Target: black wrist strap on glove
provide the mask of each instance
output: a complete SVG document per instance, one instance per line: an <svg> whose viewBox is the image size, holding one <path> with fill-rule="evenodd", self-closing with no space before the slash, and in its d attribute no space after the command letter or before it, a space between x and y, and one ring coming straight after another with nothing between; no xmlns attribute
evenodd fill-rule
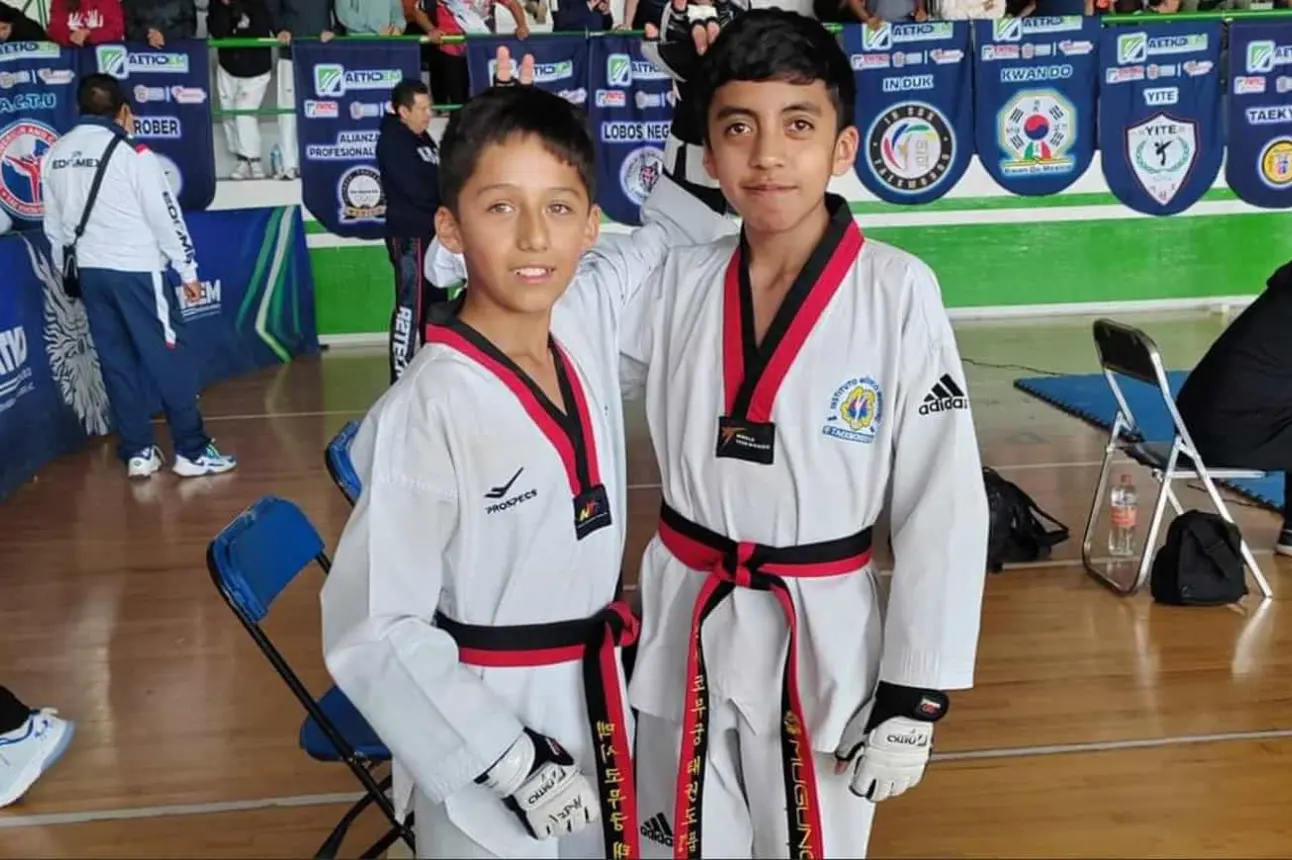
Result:
<svg viewBox="0 0 1292 860"><path fill-rule="evenodd" d="M880 681L876 691L874 702L865 730L866 734L882 723L897 716L922 722L935 723L944 717L949 707L949 698L946 693L935 690L907 687Z"/></svg>
<svg viewBox="0 0 1292 860"><path fill-rule="evenodd" d="M703 163L703 132L705 117L700 116L697 101L691 97L691 84L680 81L676 83L678 98L674 108L669 141L666 147L665 171L669 177L686 191L716 213L726 215L729 207L722 191L706 173Z"/></svg>

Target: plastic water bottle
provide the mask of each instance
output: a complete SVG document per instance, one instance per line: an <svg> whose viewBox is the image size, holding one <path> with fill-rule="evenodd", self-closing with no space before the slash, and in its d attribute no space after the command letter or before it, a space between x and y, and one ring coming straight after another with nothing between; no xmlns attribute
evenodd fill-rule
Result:
<svg viewBox="0 0 1292 860"><path fill-rule="evenodd" d="M1138 495L1130 475L1124 474L1111 493L1111 523L1108 542L1109 554L1114 557L1133 557L1136 553L1136 531L1138 507Z"/></svg>
<svg viewBox="0 0 1292 860"><path fill-rule="evenodd" d="M278 143L275 143L271 150L270 157L270 175L276 177L281 175L283 163L282 151Z"/></svg>

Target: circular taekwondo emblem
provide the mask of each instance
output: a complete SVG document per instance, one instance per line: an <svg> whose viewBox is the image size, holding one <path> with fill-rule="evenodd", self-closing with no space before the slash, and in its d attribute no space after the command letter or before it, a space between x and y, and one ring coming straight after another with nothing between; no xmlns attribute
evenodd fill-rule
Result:
<svg viewBox="0 0 1292 860"><path fill-rule="evenodd" d="M1267 142L1260 156L1260 176L1267 186L1277 190L1282 190L1292 186L1292 139L1284 136Z"/></svg>
<svg viewBox="0 0 1292 860"><path fill-rule="evenodd" d="M943 179L951 167L955 153L955 137L944 115L934 107L921 103L903 103L894 106L876 118L867 137L867 153L869 166L877 179L898 193L917 194L934 186Z"/></svg>

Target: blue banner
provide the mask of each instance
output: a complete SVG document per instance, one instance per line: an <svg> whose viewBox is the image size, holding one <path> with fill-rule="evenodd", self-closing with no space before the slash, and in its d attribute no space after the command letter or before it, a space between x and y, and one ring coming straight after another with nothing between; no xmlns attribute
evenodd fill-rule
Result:
<svg viewBox="0 0 1292 860"><path fill-rule="evenodd" d="M670 77L659 70L640 53L641 38L633 36L607 36L589 39L589 112L592 130L597 143L597 201L608 217L621 224L640 225L640 208L663 169L664 147L669 133L675 96Z"/></svg>
<svg viewBox="0 0 1292 860"><path fill-rule="evenodd" d="M535 62L535 85L560 95L575 105L584 106L587 101L589 42L594 40L581 35L549 36L524 41L505 36L471 39L466 41L470 91L474 95L488 88L493 80L496 63L495 54L500 45L508 46L511 56L514 76L518 73L517 66L526 53L533 55Z"/></svg>
<svg viewBox="0 0 1292 860"><path fill-rule="evenodd" d="M157 50L143 43L102 44L79 51L81 74L106 73L120 80L135 114L135 138L145 143L159 158L181 207L186 210L203 210L212 203L216 187L212 116L210 104L210 79L209 48L204 40L180 40Z"/></svg>
<svg viewBox="0 0 1292 860"><path fill-rule="evenodd" d="M1226 182L1239 198L1253 205L1269 208L1292 208L1292 24L1270 21L1233 23L1229 30L1228 150L1225 164Z"/></svg>
<svg viewBox="0 0 1292 860"><path fill-rule="evenodd" d="M1106 28L1102 33L1100 55L1103 81L1100 94L1099 137L1103 172L1111 192L1128 207L1152 215L1171 215L1185 210L1205 194L1217 176L1224 154L1220 108L1219 73L1222 26L1220 21L1159 23Z"/></svg>
<svg viewBox="0 0 1292 860"><path fill-rule="evenodd" d="M301 155L302 200L308 211L333 234L350 238L379 239L384 237L386 204L375 154L381 121L389 103L392 88L404 78L420 79L420 47L416 42L346 41L323 42L308 40L293 45L298 136Z"/></svg>
<svg viewBox="0 0 1292 860"><path fill-rule="evenodd" d="M975 21L976 147L982 166L1003 189L1018 195L1046 195L1058 193L1076 181L1088 169L1095 150L1097 57L1100 26L1097 17L1015 17Z"/></svg>
<svg viewBox="0 0 1292 860"><path fill-rule="evenodd" d="M882 200L904 204L926 204L946 194L961 178L974 151L969 21L885 24L876 29L856 24L844 25L842 38L857 80L856 124L861 136L855 171L863 185Z"/></svg>
<svg viewBox="0 0 1292 860"><path fill-rule="evenodd" d="M44 208L41 193L41 167L44 153L76 120L75 51L47 42L0 42L0 205L13 221L16 229L38 226L43 217Z"/></svg>

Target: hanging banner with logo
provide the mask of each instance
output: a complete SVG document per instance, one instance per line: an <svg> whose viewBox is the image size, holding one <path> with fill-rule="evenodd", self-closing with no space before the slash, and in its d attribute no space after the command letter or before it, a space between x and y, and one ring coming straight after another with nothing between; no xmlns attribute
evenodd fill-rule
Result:
<svg viewBox="0 0 1292 860"><path fill-rule="evenodd" d="M597 145L597 201L607 216L621 224L640 225L640 207L662 171L665 145L669 133L675 97L670 76L659 70L640 53L641 38L632 36L606 36L589 38L589 111L591 126Z"/></svg>
<svg viewBox="0 0 1292 860"><path fill-rule="evenodd" d="M1108 27L1101 33L1100 60L1102 83L1100 93L1099 142L1103 174L1112 193L1129 208L1152 215L1173 215L1188 208L1206 193L1217 176L1224 154L1219 93L1221 21L1183 22Z"/></svg>
<svg viewBox="0 0 1292 860"><path fill-rule="evenodd" d="M974 151L970 51L970 21L940 22L917 24L884 24L875 30L855 23L843 26L843 46L849 55L857 83L856 124L861 136L855 171L863 185L882 200L903 204L924 204L942 197L960 180Z"/></svg>
<svg viewBox="0 0 1292 860"><path fill-rule="evenodd" d="M305 41L292 44L303 204L334 235L373 240L385 237L385 199L376 159L376 147L382 116L387 110L394 85L406 78L420 80L420 46L413 41Z"/></svg>
<svg viewBox="0 0 1292 860"><path fill-rule="evenodd" d="M49 42L0 42L0 207L13 220L14 230L39 226L44 210L41 194L41 169L44 153L76 120L75 51Z"/></svg>
<svg viewBox="0 0 1292 860"><path fill-rule="evenodd" d="M1055 195L1076 181L1088 168L1095 150L1097 75L1097 51L1100 27L1098 17L1032 17L975 21L976 147L982 166L1003 189L1018 195Z"/></svg>
<svg viewBox="0 0 1292 860"><path fill-rule="evenodd" d="M1292 24L1272 21L1238 22L1229 25L1229 45L1228 148L1225 166L1227 184L1239 198L1254 205L1269 208L1292 208Z"/></svg>
<svg viewBox="0 0 1292 860"><path fill-rule="evenodd" d="M575 105L584 106L587 101L589 39L581 35L549 36L524 41L505 36L469 39L466 43L470 90L471 94L477 94L490 86L495 74L497 48L504 44L511 54L513 80L518 76L518 64L526 53L533 55L535 62L535 85L558 94Z"/></svg>
<svg viewBox="0 0 1292 860"><path fill-rule="evenodd" d="M135 115L134 138L146 144L158 157L181 207L186 210L203 210L213 202L216 180L210 94L209 48L204 40L179 40L157 50L144 43L104 44L80 49L80 74L104 73L119 79Z"/></svg>

